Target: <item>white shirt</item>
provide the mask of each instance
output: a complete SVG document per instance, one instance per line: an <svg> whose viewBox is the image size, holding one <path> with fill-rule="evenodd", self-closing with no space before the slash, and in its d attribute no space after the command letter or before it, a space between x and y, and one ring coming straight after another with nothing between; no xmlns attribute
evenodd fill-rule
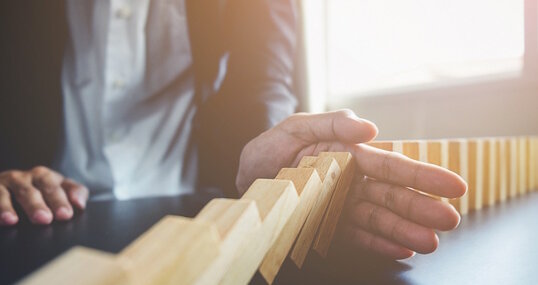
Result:
<svg viewBox="0 0 538 285"><path fill-rule="evenodd" d="M191 123L195 112L192 63L185 11L184 0L170 1L126 0L67 0L67 14L70 36L64 58L62 77L64 105L64 147L58 157L56 165L65 176L74 178L88 187L94 197L113 194L120 199L194 192L197 164L191 132Z"/></svg>

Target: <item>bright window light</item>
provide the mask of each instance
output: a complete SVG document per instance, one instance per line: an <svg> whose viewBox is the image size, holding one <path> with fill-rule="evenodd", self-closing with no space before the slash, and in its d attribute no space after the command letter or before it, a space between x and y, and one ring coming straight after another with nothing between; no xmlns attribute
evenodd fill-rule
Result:
<svg viewBox="0 0 538 285"><path fill-rule="evenodd" d="M381 90L440 83L444 82L498 74L520 72L522 68L524 48L524 13L523 0L332 0L327 0L327 33L328 85L330 95L359 95Z"/></svg>

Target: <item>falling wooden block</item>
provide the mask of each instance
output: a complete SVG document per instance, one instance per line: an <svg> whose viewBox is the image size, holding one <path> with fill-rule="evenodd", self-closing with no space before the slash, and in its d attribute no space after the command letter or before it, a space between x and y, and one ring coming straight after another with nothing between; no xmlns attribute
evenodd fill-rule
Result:
<svg viewBox="0 0 538 285"><path fill-rule="evenodd" d="M196 278L201 274L206 267L207 261L216 258L219 254L220 237L216 228L213 224L177 216L166 216L122 251L119 255L119 259L128 269L134 284L192 284Z"/></svg>
<svg viewBox="0 0 538 285"><path fill-rule="evenodd" d="M102 285L128 284L128 278L126 270L118 263L113 255L95 250L82 247L74 247L52 261L38 271L21 281L20 284L28 285L41 284L69 285L73 284L88 285Z"/></svg>
<svg viewBox="0 0 538 285"><path fill-rule="evenodd" d="M331 157L336 160L342 172L338 180L332 197L324 217L317 236L315 240L313 248L319 254L324 257L327 255L330 246L346 199L355 171L355 162L352 155L346 152L321 152L318 157Z"/></svg>
<svg viewBox="0 0 538 285"><path fill-rule="evenodd" d="M322 182L316 170L312 168L282 168L275 179L280 179L292 181L299 197L299 202L293 213L290 217L276 240L265 256L259 270L261 274L270 285L276 276L294 243L312 208L317 199L322 187Z"/></svg>
<svg viewBox="0 0 538 285"><path fill-rule="evenodd" d="M228 269L235 257L236 253L241 247L243 243L248 242L247 237L254 231L258 230L261 225L261 221L255 201L227 199L219 198L221 199L214 199L207 204L195 218L195 221L204 221L215 225L220 237L220 242L219 246L220 252L218 256L214 259L207 259L205 268L201 274L195 277L193 284L217 284Z"/></svg>
<svg viewBox="0 0 538 285"><path fill-rule="evenodd" d="M249 188L246 193L242 196L241 200L250 200L255 201L258 209L261 220L261 227L257 230L248 235L247 240L238 251L228 270L220 281L219 284L247 284L254 274L261 263L266 253L270 249L297 206L299 202L299 198L292 182L288 180L257 179Z"/></svg>
<svg viewBox="0 0 538 285"><path fill-rule="evenodd" d="M449 141L448 146L449 149L448 154L449 155L448 162L448 169L456 173L462 177L466 181L468 181L468 151L467 142L460 140L456 140L454 141ZM466 192L462 197L454 199L449 200L452 205L457 209L460 214L464 215L468 213L469 205L468 201L469 193L470 192Z"/></svg>
<svg viewBox="0 0 538 285"><path fill-rule="evenodd" d="M311 247L317 232L327 208L335 188L336 184L341 173L340 167L334 158L328 157L317 157L307 156L302 158L299 164L298 168L315 168L322 182L322 189L319 194L317 199L301 230L290 255L290 257L295 264L300 268L301 268Z"/></svg>

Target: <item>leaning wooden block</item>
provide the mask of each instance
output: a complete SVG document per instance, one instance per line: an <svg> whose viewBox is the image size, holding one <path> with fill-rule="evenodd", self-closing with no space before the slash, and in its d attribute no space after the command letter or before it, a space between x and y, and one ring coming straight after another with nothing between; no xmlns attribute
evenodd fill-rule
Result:
<svg viewBox="0 0 538 285"><path fill-rule="evenodd" d="M103 284L107 285L124 284L128 284L127 272L116 260L113 255L95 250L82 247L74 247L19 283L25 285L42 284L69 285L73 284L88 285L99 285Z"/></svg>
<svg viewBox="0 0 538 285"><path fill-rule="evenodd" d="M334 192L314 243L313 249L325 258L327 254L330 246L346 199L355 171L355 163L351 154L346 152L323 152L318 155L321 157L331 157L335 159L339 165L342 172L339 178Z"/></svg>
<svg viewBox="0 0 538 285"><path fill-rule="evenodd" d="M119 259L128 269L134 284L192 284L197 276L201 274L206 267L208 261L216 258L219 254L220 237L216 228L213 224L177 216L168 216L162 219L120 253Z"/></svg>
<svg viewBox="0 0 538 285"><path fill-rule="evenodd" d="M328 206L338 180L341 174L341 171L336 160L330 157L314 157L308 156L303 158L299 164L298 168L314 168L318 173L323 184L322 189L319 194L316 202L307 218L291 252L290 257L295 264L300 268L301 268L311 247L326 210Z"/></svg>
<svg viewBox="0 0 538 285"><path fill-rule="evenodd" d="M278 174L275 179L280 179L292 181L299 197L299 202L293 213L290 217L276 240L265 256L263 261L259 269L261 274L268 283L271 284L279 271L301 229L305 222L307 217L316 201L322 186L321 180L316 170L312 168L283 168Z"/></svg>
<svg viewBox="0 0 538 285"><path fill-rule="evenodd" d="M254 274L261 263L266 253L271 247L280 234L283 228L299 203L299 198L292 182L287 180L257 179L249 188L240 200L250 200L256 203L261 219L261 227L247 236L247 240L238 251L228 270L220 281L219 284L247 284Z"/></svg>
<svg viewBox="0 0 538 285"><path fill-rule="evenodd" d="M220 237L220 251L218 256L214 260L206 259L206 263L205 268L200 275L195 278L193 284L217 284L228 269L235 257L237 252L245 242L250 242L246 239L251 233L258 230L261 225L261 221L258 210L254 201L245 200L225 199L214 199L207 204L195 218L196 221L213 222L217 229Z"/></svg>

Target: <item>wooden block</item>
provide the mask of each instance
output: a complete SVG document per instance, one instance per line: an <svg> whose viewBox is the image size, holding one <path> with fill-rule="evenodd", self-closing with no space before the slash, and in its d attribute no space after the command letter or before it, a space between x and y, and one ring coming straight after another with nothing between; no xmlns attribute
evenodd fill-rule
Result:
<svg viewBox="0 0 538 285"><path fill-rule="evenodd" d="M529 192L533 190L532 165L532 154L533 156L532 149L532 141L530 137L526 137L525 140L525 146L527 151L526 154L525 160L526 166L525 164L526 174L526 192Z"/></svg>
<svg viewBox="0 0 538 285"><path fill-rule="evenodd" d="M82 247L74 247L52 261L19 283L25 285L42 284L69 285L73 284L88 285L99 285L104 284L108 285L123 284L128 284L128 278L126 270L118 263L113 255L95 250Z"/></svg>
<svg viewBox="0 0 538 285"><path fill-rule="evenodd" d="M290 217L276 240L265 256L259 269L261 274L268 283L271 285L292 247L294 242L297 237L321 190L322 186L321 180L316 170L312 168L282 168L275 179L280 179L292 181L299 197L299 203Z"/></svg>
<svg viewBox="0 0 538 285"><path fill-rule="evenodd" d="M530 170L529 168L530 183L532 191L537 191L538 189L538 140L535 136L530 139L529 145L530 143L531 154L529 155L531 160L529 164Z"/></svg>
<svg viewBox="0 0 538 285"><path fill-rule="evenodd" d="M415 141L406 141L402 142L402 153L406 156L414 160L419 160L419 142Z"/></svg>
<svg viewBox="0 0 538 285"><path fill-rule="evenodd" d="M177 216L167 216L161 220L133 242L119 254L119 259L128 269L134 284L192 284L196 278L201 274L206 267L207 262L219 256L219 247L220 239L217 229L213 224Z"/></svg>
<svg viewBox="0 0 538 285"><path fill-rule="evenodd" d="M456 140L454 141L449 141L448 146L449 148L448 169L460 175L464 180L468 182L468 171L467 142L460 140ZM468 210L468 198L469 192L468 192L460 198L452 199L451 198L450 202L459 212L459 213L463 215L467 214Z"/></svg>
<svg viewBox="0 0 538 285"><path fill-rule="evenodd" d="M469 203L469 210L478 210L482 208L483 201L484 183L484 166L483 162L484 158L484 141L479 139L477 140L468 140L468 163Z"/></svg>
<svg viewBox="0 0 538 285"><path fill-rule="evenodd" d="M392 147L393 147L392 151L395 152L402 154L403 154L403 142L401 141L394 141Z"/></svg>
<svg viewBox="0 0 538 285"><path fill-rule="evenodd" d="M313 249L324 258L327 254L330 246L347 196L355 171L355 162L352 155L346 152L322 152L318 155L321 157L331 157L336 160L342 172L339 178L334 192L314 243Z"/></svg>
<svg viewBox="0 0 538 285"><path fill-rule="evenodd" d="M427 155L428 161L426 162L436 165L443 167L444 167L443 163L442 162L442 143L439 141L432 141L427 143Z"/></svg>
<svg viewBox="0 0 538 285"><path fill-rule="evenodd" d="M521 137L517 139L518 143L518 175L519 173L518 190L519 194L524 194L526 193L528 188L527 181L527 151L526 138L522 137Z"/></svg>
<svg viewBox="0 0 538 285"><path fill-rule="evenodd" d="M393 151L393 142L389 141L372 141L374 142L367 143L367 145L380 149L387 151Z"/></svg>
<svg viewBox="0 0 538 285"><path fill-rule="evenodd" d="M299 202L299 198L292 182L287 180L257 179L249 188L240 200L250 200L255 201L261 218L261 227L257 230L248 235L247 240L238 251L228 270L220 281L219 284L247 284L254 274L261 263L264 256L274 243L297 206Z"/></svg>
<svg viewBox="0 0 538 285"><path fill-rule="evenodd" d="M418 147L419 151L418 160L422 162L428 163L429 162L428 155L428 142L423 140L419 141L418 142Z"/></svg>
<svg viewBox="0 0 538 285"><path fill-rule="evenodd" d="M509 158L510 152L506 150L509 150L509 145L506 139L499 139L499 158L500 158L498 162L500 171L500 191L498 201L503 202L507 199L507 196L510 183L509 171L510 169L510 156Z"/></svg>
<svg viewBox="0 0 538 285"><path fill-rule="evenodd" d="M212 199L201 211L195 218L196 221L202 221L214 223L219 233L220 239L220 243L219 247L220 251L219 255L213 260L208 259L205 268L201 274L195 278L193 284L217 284L225 274L235 257L237 252L245 242L250 242L246 239L252 232L258 230L261 225L261 221L258 210L254 201L245 200L223 199Z"/></svg>
<svg viewBox="0 0 538 285"><path fill-rule="evenodd" d="M303 157L298 167L303 168L314 168L318 173L323 184L318 198L306 220L296 241L290 256L293 262L300 268L301 268L311 247L317 232L330 201L335 188L335 186L341 173L340 167L334 158L328 157Z"/></svg>
<svg viewBox="0 0 538 285"><path fill-rule="evenodd" d="M484 207L493 205L495 202L495 185L494 187L495 179L495 169L493 160L495 159L494 149L494 141L490 139L485 139L483 142L483 158L482 162L483 168L483 201L482 206Z"/></svg>
<svg viewBox="0 0 538 285"><path fill-rule="evenodd" d="M518 158L517 149L517 142L514 138L510 138L506 141L508 142L507 149L509 162L508 175L509 179L508 190L508 199L517 195L518 179L519 181L517 171L518 165L517 156Z"/></svg>

